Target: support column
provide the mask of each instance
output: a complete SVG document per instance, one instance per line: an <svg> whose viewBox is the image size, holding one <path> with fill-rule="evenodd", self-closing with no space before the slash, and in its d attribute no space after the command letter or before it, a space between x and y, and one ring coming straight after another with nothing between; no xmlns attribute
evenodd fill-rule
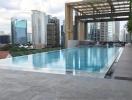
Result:
<svg viewBox="0 0 132 100"><path fill-rule="evenodd" d="M78 40L78 20L76 16L75 17L75 23L74 30L74 34L73 38L74 40Z"/></svg>
<svg viewBox="0 0 132 100"><path fill-rule="evenodd" d="M73 11L72 7L68 4L66 2L65 7L65 33L66 31L65 40L65 47L68 47L68 40L73 40Z"/></svg>
<svg viewBox="0 0 132 100"><path fill-rule="evenodd" d="M81 40L79 41L85 40L84 36L85 38L84 27L84 22L79 21L78 34L78 40Z"/></svg>
<svg viewBox="0 0 132 100"><path fill-rule="evenodd" d="M84 29L85 31L84 34L85 32L84 39L87 40L87 22L84 23Z"/></svg>

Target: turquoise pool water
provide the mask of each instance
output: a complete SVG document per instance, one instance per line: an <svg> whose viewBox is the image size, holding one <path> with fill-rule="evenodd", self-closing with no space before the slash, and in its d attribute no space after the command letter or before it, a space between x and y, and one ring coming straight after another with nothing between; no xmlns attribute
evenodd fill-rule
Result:
<svg viewBox="0 0 132 100"><path fill-rule="evenodd" d="M0 60L0 68L18 70L30 71L41 72L50 73L63 74L82 75L100 76L104 76L112 64L119 53L119 48L114 47L110 48L104 47L77 47L79 48L75 48L60 50L49 52L40 53L29 55L16 57L4 59Z"/></svg>

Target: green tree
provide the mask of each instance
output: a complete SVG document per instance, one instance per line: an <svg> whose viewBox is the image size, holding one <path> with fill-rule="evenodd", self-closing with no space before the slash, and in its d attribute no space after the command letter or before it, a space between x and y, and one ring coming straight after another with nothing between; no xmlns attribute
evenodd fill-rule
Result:
<svg viewBox="0 0 132 100"><path fill-rule="evenodd" d="M130 41L131 41L132 29L132 18L130 18L127 23L127 31L129 32L130 36Z"/></svg>
<svg viewBox="0 0 132 100"><path fill-rule="evenodd" d="M128 0L130 1L130 12L129 19L127 23L127 31L129 32L130 36L130 41L131 43L132 31L132 8L131 10L132 6L132 0Z"/></svg>

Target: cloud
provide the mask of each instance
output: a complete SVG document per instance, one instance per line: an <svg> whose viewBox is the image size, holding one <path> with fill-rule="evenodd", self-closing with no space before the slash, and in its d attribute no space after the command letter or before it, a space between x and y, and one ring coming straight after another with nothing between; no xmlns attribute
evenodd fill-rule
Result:
<svg viewBox="0 0 132 100"><path fill-rule="evenodd" d="M54 0L49 0L48 11L49 13L53 14L63 12L64 10L65 2L64 4L65 0L56 0L58 1Z"/></svg>
<svg viewBox="0 0 132 100"><path fill-rule="evenodd" d="M28 21L28 31L31 32L31 12L32 14L31 10L39 10L45 12L46 12L46 13L59 18L59 19L64 20L65 12L64 13L65 9L65 2L70 2L79 1L81 0L0 0L0 30L4 31L8 33L10 33L10 21L11 17L23 17L27 19Z"/></svg>
<svg viewBox="0 0 132 100"><path fill-rule="evenodd" d="M30 27L28 27L29 29L27 30L31 31L31 10L39 10L47 13L48 14L58 17L62 19L65 19L63 18L64 16L64 5L66 1L67 0L0 0L1 4L0 2L0 28L1 26L0 30L4 30L6 32L10 32L10 29L8 29L10 25L10 21L11 17L23 17L27 19Z"/></svg>
<svg viewBox="0 0 132 100"><path fill-rule="evenodd" d="M20 0L0 0L0 7L3 8L10 10L15 9L19 9L20 8L19 4L20 6Z"/></svg>

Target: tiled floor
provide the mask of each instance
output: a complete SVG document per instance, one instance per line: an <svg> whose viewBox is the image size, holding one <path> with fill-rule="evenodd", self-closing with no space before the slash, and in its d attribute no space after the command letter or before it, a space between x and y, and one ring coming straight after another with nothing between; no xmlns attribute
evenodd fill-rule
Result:
<svg viewBox="0 0 132 100"><path fill-rule="evenodd" d="M130 46L126 46L126 48L125 48L121 57L119 60L120 61L116 64L115 68L115 71L113 75L113 77L117 79L128 80L132 80L132 46L128 45Z"/></svg>

